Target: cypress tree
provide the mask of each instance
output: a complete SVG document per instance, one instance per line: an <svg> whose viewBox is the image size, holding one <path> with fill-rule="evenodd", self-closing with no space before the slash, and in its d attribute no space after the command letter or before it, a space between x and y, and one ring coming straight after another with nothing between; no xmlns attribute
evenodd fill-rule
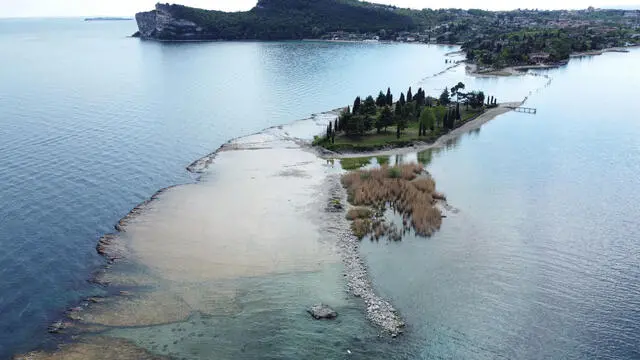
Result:
<svg viewBox="0 0 640 360"><path fill-rule="evenodd" d="M406 103L404 92L403 94L402 92L399 100L399 104L400 102L401 107L404 107Z"/></svg>
<svg viewBox="0 0 640 360"><path fill-rule="evenodd" d="M339 131L338 124L338 120L336 119L334 123L334 139L335 137L335 132Z"/></svg>
<svg viewBox="0 0 640 360"><path fill-rule="evenodd" d="M355 100L354 102L353 109L353 114L355 114L359 113L361 103L361 99L359 95Z"/></svg>
<svg viewBox="0 0 640 360"><path fill-rule="evenodd" d="M385 106L387 102L386 97L382 91L381 90L376 100L376 106L381 107Z"/></svg>
<svg viewBox="0 0 640 360"><path fill-rule="evenodd" d="M388 88L386 96L386 102L388 106L393 106L393 96L390 90L390 88Z"/></svg>
<svg viewBox="0 0 640 360"><path fill-rule="evenodd" d="M408 102L412 102L413 100L412 88L410 86L407 93L407 96L406 101Z"/></svg>
<svg viewBox="0 0 640 360"><path fill-rule="evenodd" d="M397 129L396 136L397 134L397 139L400 139L400 130L401 132L400 125L400 121L398 121L397 125Z"/></svg>
<svg viewBox="0 0 640 360"><path fill-rule="evenodd" d="M461 119L460 108L460 104L458 103L457 102L456 109L456 118L459 122Z"/></svg>

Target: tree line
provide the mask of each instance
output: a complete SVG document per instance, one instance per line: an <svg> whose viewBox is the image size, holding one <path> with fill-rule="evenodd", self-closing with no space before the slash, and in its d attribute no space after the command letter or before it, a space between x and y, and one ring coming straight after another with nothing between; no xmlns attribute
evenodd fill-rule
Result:
<svg viewBox="0 0 640 360"><path fill-rule="evenodd" d="M359 137L374 131L378 134L385 132L390 128L395 128L396 138L400 138L411 122L418 123L418 136L427 136L427 133L439 130L447 131L455 128L457 122L462 120L460 105L473 109L498 106L495 97L486 97L483 91L463 92L465 85L460 82L449 89L445 88L439 98L429 97L421 87L414 93L411 87L406 92L401 92L398 100L394 101L394 96L389 87L386 92L380 91L376 98L370 95L363 100L360 96L356 97L352 105L343 110L337 119L327 126L326 138L335 143L336 134L342 133L349 137Z"/></svg>

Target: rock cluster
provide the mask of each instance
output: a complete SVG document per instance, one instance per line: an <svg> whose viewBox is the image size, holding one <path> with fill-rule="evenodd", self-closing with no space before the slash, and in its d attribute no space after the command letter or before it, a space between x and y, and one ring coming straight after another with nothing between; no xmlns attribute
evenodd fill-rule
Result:
<svg viewBox="0 0 640 360"><path fill-rule="evenodd" d="M395 337L402 333L405 324L391 304L377 295L373 289L366 267L359 254L359 240L348 230L346 230L338 235L338 244L343 262L345 267L345 273L350 291L354 296L362 298L365 302L366 306L366 315L369 320L390 334Z"/></svg>
<svg viewBox="0 0 640 360"><path fill-rule="evenodd" d="M321 304L320 304L312 306L309 310L308 308L307 312L312 315L313 318L317 320L324 319L333 319L337 317L338 315L336 311L335 311L327 305Z"/></svg>

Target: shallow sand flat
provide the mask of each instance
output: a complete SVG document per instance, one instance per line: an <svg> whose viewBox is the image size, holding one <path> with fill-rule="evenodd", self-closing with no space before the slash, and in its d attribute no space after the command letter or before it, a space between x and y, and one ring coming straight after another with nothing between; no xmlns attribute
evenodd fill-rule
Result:
<svg viewBox="0 0 640 360"><path fill-rule="evenodd" d="M324 177L326 163L310 153L297 149L269 149L222 151L216 157L214 169L197 184L174 188L164 194L128 226L125 236L133 252L133 260L149 267L160 277L168 280L193 282L249 276L257 276L281 272L316 269L327 260L340 261L330 245L321 243L320 222L312 219L318 216L314 210Z"/></svg>
<svg viewBox="0 0 640 360"><path fill-rule="evenodd" d="M60 350L52 353L36 352L24 355L16 356L14 360L74 360L97 359L124 360L159 360L170 359L166 357L152 354L124 340L108 337L88 337L73 344L63 345Z"/></svg>

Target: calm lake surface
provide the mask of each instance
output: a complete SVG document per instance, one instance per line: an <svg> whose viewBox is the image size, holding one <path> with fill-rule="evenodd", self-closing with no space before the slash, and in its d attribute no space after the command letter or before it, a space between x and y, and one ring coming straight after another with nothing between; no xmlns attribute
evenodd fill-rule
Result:
<svg viewBox="0 0 640 360"><path fill-rule="evenodd" d="M482 89L502 100L520 100L530 94L528 105L538 108L538 115L506 114L443 151L433 153L428 168L459 214L445 219L442 231L431 239L407 238L401 243L363 243L363 249L377 289L394 303L408 323L407 335L396 341L378 340L363 345L361 338L343 336L360 330L364 339L376 339L358 319L361 310L349 301L335 332L313 324L308 336L344 349L366 348L363 358L640 358L639 216L640 124L634 116L640 109L639 102L620 103L620 95L632 93L640 75L634 71L640 52L572 61L568 67L548 72L522 78L468 79L460 67L434 78L429 77L445 69L444 54L456 48L407 45L310 43L230 43L158 44L125 38L136 30L134 22L87 22L67 20L0 20L0 46L5 53L0 68L0 306L0 358L59 341L46 335L46 327L83 298L106 291L85 281L105 262L95 253L96 240L133 207L163 187L195 180L183 168L230 139L345 105L357 94L365 95L390 86L398 91L417 84L436 94L445 86L464 81L469 89ZM244 338L258 339L248 351L295 358L307 344L287 343L288 337L268 337L279 328L277 312L245 329L226 318L200 319L212 331L225 330L238 341L227 343L231 354ZM278 294L269 301L297 307L295 287L276 285L303 283L308 278L281 274L262 286L247 278L246 289L265 287ZM156 327L114 330L115 335L148 347L160 337L169 342L175 329ZM243 298L249 308L264 309L264 299L251 293ZM205 348L182 357L207 359L213 349ZM341 288L323 284L338 298ZM308 280L326 283L309 274ZM325 272L339 274L339 267Z"/></svg>

